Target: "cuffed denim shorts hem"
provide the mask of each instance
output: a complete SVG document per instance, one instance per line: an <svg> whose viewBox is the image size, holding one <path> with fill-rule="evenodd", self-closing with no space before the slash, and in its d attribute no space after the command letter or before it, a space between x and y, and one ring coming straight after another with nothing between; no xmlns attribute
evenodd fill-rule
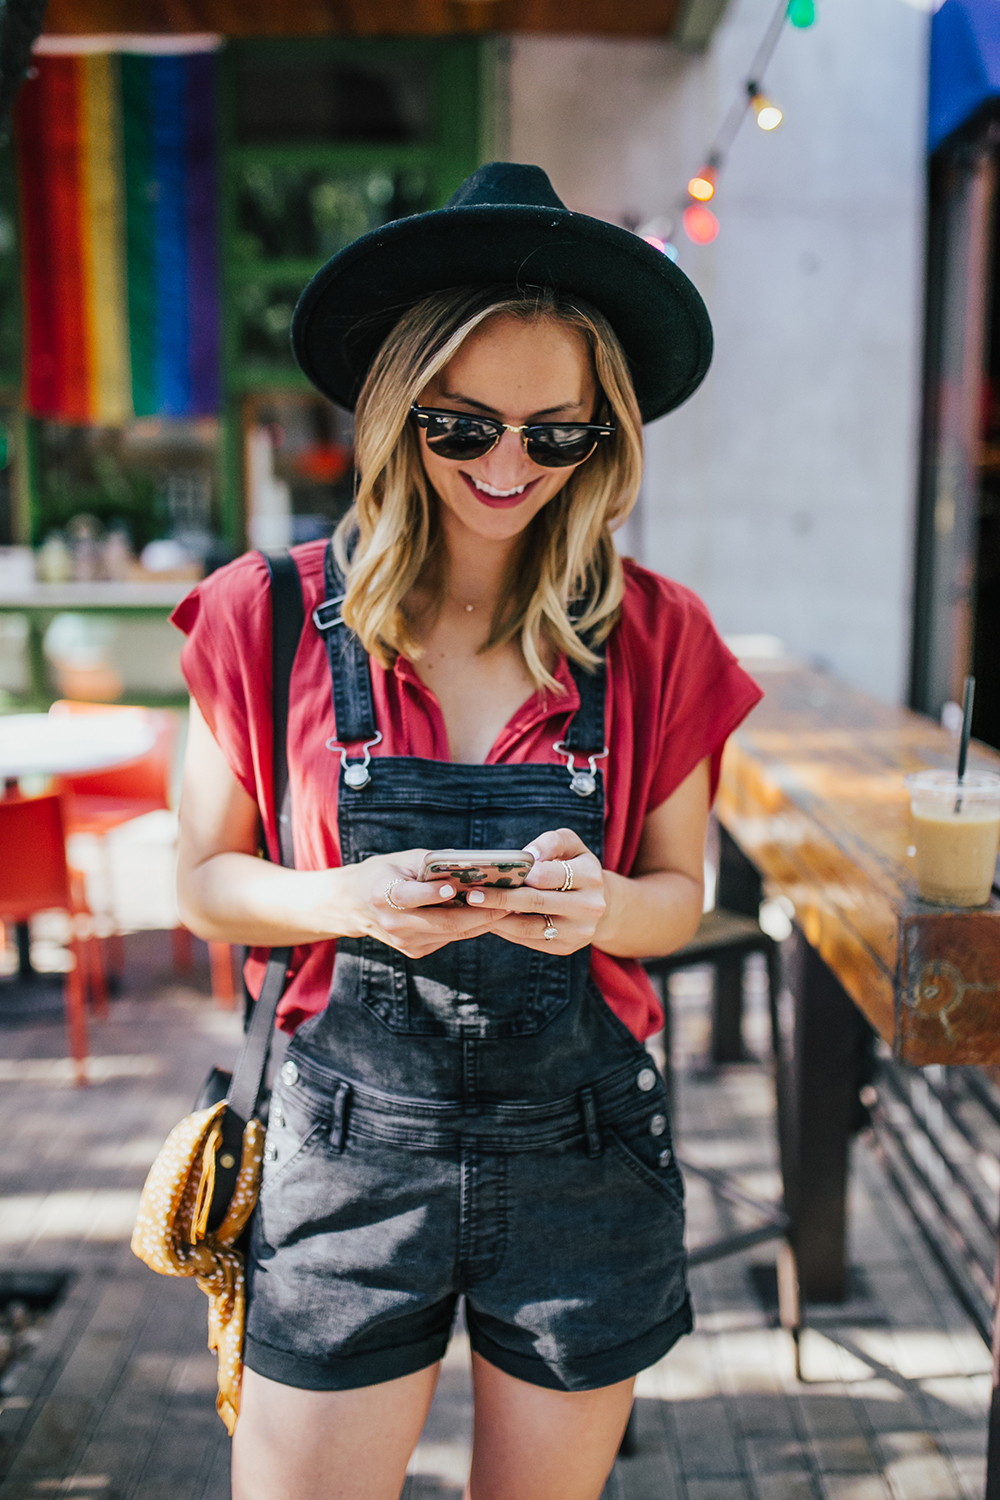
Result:
<svg viewBox="0 0 1000 1500"><path fill-rule="evenodd" d="M472 1349L489 1363L517 1379L542 1388L566 1391L584 1391L600 1389L633 1377L665 1356L678 1340L693 1329L693 1319L690 1301L686 1300L675 1313L663 1323L624 1344L592 1354L562 1357L555 1368L539 1355L510 1350L498 1342L478 1326L474 1310L467 1305L466 1314Z"/></svg>
<svg viewBox="0 0 1000 1500"><path fill-rule="evenodd" d="M413 1343L316 1360L246 1338L244 1353L244 1364L259 1375L284 1385L307 1390L351 1390L385 1383L414 1373L435 1364L443 1358L449 1341L451 1318L441 1330Z"/></svg>

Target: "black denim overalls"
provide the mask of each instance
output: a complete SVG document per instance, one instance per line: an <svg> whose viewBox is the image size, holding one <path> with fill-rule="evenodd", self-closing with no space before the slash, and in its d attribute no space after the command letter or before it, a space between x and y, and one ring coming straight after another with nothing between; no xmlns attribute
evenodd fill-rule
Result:
<svg viewBox="0 0 1000 1500"><path fill-rule="evenodd" d="M329 1004L297 1031L276 1084L250 1257L246 1363L264 1376L301 1388L342 1389L377 1383L421 1369L443 1356L459 1295L464 1295L471 1343L488 1361L520 1379L558 1389L592 1389L627 1378L660 1358L691 1325L684 1261L682 1184L672 1153L663 1082L644 1048L610 1010L590 977L588 948L568 957L530 950L488 933L413 961L373 939L339 939ZM341 768L337 817L344 864L408 848L520 848L547 829L572 828L598 857L603 847L604 781L593 760L604 748L604 673L573 672L582 699L554 764L466 765L403 757L369 757L377 737L368 656L338 616L343 583L328 548L325 603L315 614L328 646Z"/></svg>

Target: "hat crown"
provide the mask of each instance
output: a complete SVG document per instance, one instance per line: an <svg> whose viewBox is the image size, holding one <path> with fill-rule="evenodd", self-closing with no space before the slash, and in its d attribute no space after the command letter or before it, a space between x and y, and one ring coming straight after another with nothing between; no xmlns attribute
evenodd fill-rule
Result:
<svg viewBox="0 0 1000 1500"><path fill-rule="evenodd" d="M446 203L445 209L487 206L529 206L566 211L566 206L556 194L546 173L539 166L498 161L484 164L466 180Z"/></svg>

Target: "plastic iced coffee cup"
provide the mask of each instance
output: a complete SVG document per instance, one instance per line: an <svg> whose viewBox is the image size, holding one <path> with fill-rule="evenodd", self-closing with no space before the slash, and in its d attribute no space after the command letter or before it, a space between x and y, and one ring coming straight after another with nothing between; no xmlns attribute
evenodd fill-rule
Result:
<svg viewBox="0 0 1000 1500"><path fill-rule="evenodd" d="M905 780L910 794L918 888L921 900L954 908L984 906L990 899L1000 838L1000 774L976 771L968 771L961 785L953 772L929 770L910 775Z"/></svg>

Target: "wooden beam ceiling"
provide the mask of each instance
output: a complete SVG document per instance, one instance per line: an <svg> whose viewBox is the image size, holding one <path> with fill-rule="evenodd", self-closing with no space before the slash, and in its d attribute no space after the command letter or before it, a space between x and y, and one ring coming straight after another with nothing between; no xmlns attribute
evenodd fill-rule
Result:
<svg viewBox="0 0 1000 1500"><path fill-rule="evenodd" d="M227 0L50 0L44 30L47 35L219 33L231 37L265 37L327 35L362 36L426 36L497 33L532 33L662 37L671 35L680 12L705 5L705 0L569 0L405 0Z"/></svg>

